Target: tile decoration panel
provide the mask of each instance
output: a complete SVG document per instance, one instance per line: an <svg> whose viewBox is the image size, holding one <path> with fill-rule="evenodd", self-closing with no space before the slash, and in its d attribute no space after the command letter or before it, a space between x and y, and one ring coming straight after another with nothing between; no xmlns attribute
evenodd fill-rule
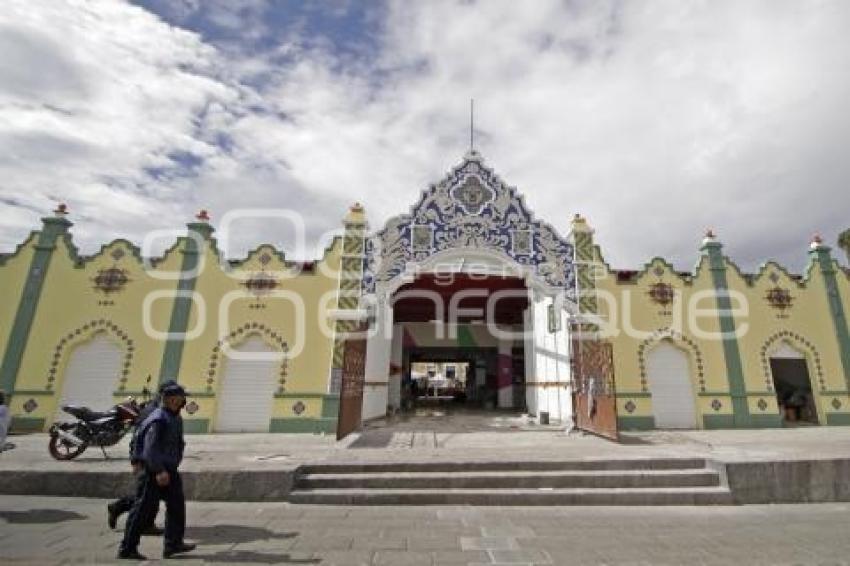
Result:
<svg viewBox="0 0 850 566"><path fill-rule="evenodd" d="M374 293L377 285L388 282L406 270L407 263L427 260L430 256L447 250L469 247L499 252L521 265L531 267L536 275L555 288L573 289L575 278L572 245L558 234L550 225L534 218L515 188L507 186L490 168L484 166L477 153L471 153L441 181L425 191L410 213L391 218L382 229L368 238L365 249L363 288L366 293Z"/></svg>

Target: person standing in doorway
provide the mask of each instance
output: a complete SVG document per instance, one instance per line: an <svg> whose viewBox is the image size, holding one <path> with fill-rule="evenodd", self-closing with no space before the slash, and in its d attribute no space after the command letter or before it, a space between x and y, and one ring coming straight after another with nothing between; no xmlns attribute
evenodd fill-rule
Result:
<svg viewBox="0 0 850 566"><path fill-rule="evenodd" d="M118 559L146 560L138 551L138 547L143 528L151 523L151 516L158 508L160 499L166 502L166 516L162 558L167 558L193 550L195 545L184 542L185 524L185 500L181 478L178 468L182 460L185 443L183 436L183 425L180 413L186 401L186 391L175 382L162 388L160 405L142 424L136 441L142 445L136 448L145 472L139 475L138 497L130 511L125 528L124 536L119 548Z"/></svg>
<svg viewBox="0 0 850 566"><path fill-rule="evenodd" d="M0 452L4 451L6 447L6 440L10 421L8 408L6 404L6 394L4 390L0 390Z"/></svg>

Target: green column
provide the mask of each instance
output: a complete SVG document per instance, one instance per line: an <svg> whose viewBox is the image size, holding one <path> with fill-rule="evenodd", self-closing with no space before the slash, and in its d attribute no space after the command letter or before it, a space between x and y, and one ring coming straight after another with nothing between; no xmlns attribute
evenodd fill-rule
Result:
<svg viewBox="0 0 850 566"><path fill-rule="evenodd" d="M848 261L850 261L850 229L848 229L839 234L838 240L838 244L841 249L845 252Z"/></svg>
<svg viewBox="0 0 850 566"><path fill-rule="evenodd" d="M186 238L182 251L183 257L181 268L181 276L178 282L177 290L179 294L174 299L169 327L170 337L167 339L163 354L159 378L159 384L169 379L178 379L184 345L184 336L187 330L193 301L190 295L194 290L197 277L195 270L199 263L200 255L204 253L204 249L198 247L198 241L207 241L211 236L214 230L212 226L205 222L189 223L190 237Z"/></svg>
<svg viewBox="0 0 850 566"><path fill-rule="evenodd" d="M839 349L846 384L850 392L850 333L848 333L848 326L836 279L836 273L829 246L824 246L818 237L813 242L809 252L811 260L818 263L823 277L831 317Z"/></svg>
<svg viewBox="0 0 850 566"><path fill-rule="evenodd" d="M731 311L732 306L728 290L725 259L722 254L722 244L715 239L710 232L704 240L701 251L709 257L709 267L715 292L720 328L723 335L722 340L729 387L733 410L733 422L736 427L748 427L752 425L747 402L747 395L742 362L739 346L735 333L736 328L734 318Z"/></svg>
<svg viewBox="0 0 850 566"><path fill-rule="evenodd" d="M31 330L44 282L58 238L66 234L72 223L65 218L64 207L60 206L54 217L42 218L43 226L35 246L35 250L24 285L0 370L0 388L12 394Z"/></svg>

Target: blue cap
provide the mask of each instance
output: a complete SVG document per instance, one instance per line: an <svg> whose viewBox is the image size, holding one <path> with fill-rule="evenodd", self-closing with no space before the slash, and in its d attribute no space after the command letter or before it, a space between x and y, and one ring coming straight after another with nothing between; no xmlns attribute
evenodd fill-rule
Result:
<svg viewBox="0 0 850 566"><path fill-rule="evenodd" d="M160 388L160 392L163 397L176 396L182 396L186 398L187 394L184 388L175 382L171 383L164 383L162 387Z"/></svg>

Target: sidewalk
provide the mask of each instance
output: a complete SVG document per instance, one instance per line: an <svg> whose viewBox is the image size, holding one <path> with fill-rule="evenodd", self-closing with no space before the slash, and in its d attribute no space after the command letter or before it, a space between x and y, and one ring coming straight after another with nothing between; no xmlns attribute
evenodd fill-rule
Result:
<svg viewBox="0 0 850 566"><path fill-rule="evenodd" d="M694 431L660 431L623 434L621 444L578 432L567 434L557 430L478 430L454 433L433 428L415 430L393 427L369 427L338 442L332 436L304 434L222 434L188 435L184 470L191 471L218 469L225 470L260 470L293 468L306 463L327 462L415 461L426 460L477 461L499 459L524 460L549 460L615 458L701 457L727 462L745 462L850 458L850 427L821 427L785 429ZM111 459L105 460L99 449L90 449L74 461L60 462L52 459L47 450L48 434L28 434L8 437L16 448L0 454L0 470L126 470L129 437L106 451Z"/></svg>

